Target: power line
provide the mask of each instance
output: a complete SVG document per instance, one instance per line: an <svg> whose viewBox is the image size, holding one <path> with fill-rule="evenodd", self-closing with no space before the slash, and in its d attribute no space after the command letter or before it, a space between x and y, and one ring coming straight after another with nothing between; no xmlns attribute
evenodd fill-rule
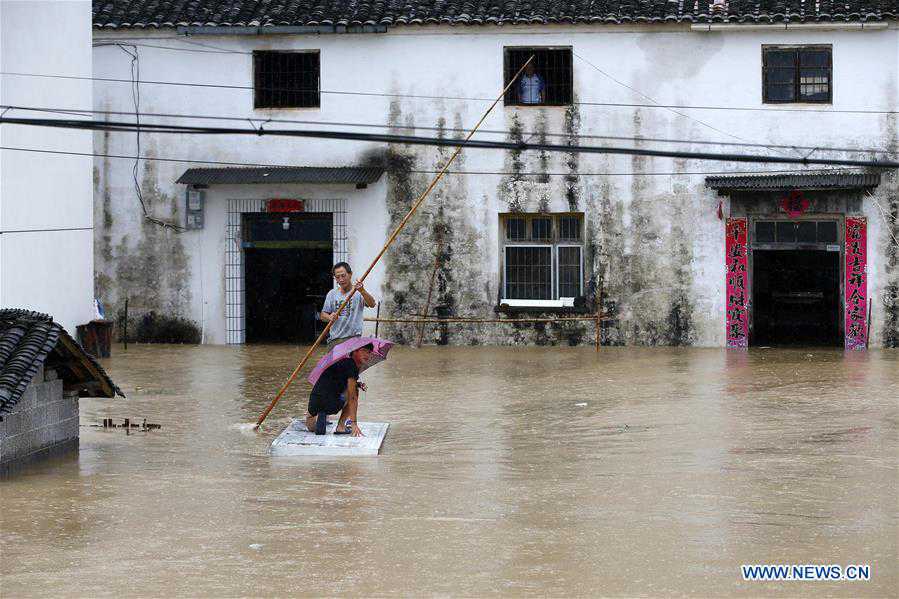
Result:
<svg viewBox="0 0 899 599"><path fill-rule="evenodd" d="M0 117L1 123L57 128L108 131L133 132L138 129L158 133L213 135L246 135L326 139L398 144L507 150L512 151L535 151L643 156L736 162L768 163L886 168L899 168L899 161L875 160L859 160L697 152L601 146L573 146L553 144L515 143L499 141L469 140L339 131L265 129L261 126L253 129L165 125L127 123L123 122L56 119L31 119Z"/></svg>
<svg viewBox="0 0 899 599"><path fill-rule="evenodd" d="M144 218L153 224L178 231L183 231L184 227L154 217L150 212L143 197L138 175L139 168L141 144L140 111L140 86L137 82L140 78L140 65L139 52L136 46L132 46L132 50L128 50L123 44L116 44L118 48L131 58L130 67L132 83L131 89L134 106L134 115L137 127L135 139L136 143L134 161L132 167L132 177L135 193L142 210Z"/></svg>
<svg viewBox="0 0 899 599"><path fill-rule="evenodd" d="M251 55L253 53L244 51L223 49L209 46L196 42L185 40L174 40L201 46L208 49L201 50L190 48L181 48L156 44L137 43L127 40L109 40L101 42L93 42L92 47L96 48L114 46L123 43L136 47L142 47L196 53L231 54ZM149 38L157 40L165 41L165 38Z"/></svg>
<svg viewBox="0 0 899 599"><path fill-rule="evenodd" d="M630 177L651 176L726 175L753 174L777 174L792 173L796 170L708 171L697 171L637 172L543 172L531 171L527 172L505 171L447 171L446 175L471 176L507 176L540 177L546 176L557 177L616 176ZM148 161L235 167L284 168L293 168L297 165L192 159L140 156L139 160ZM67 151L9 146L0 146L0 150L16 151L37 153L133 160L133 155ZM405 172L420 174L436 174L439 170L425 169L411 169Z"/></svg>
<svg viewBox="0 0 899 599"><path fill-rule="evenodd" d="M188 87L292 92L303 91L313 91L323 94L374 97L485 102L492 102L494 98L463 96L448 96L362 91L308 89L299 87L287 88L275 88L240 85L182 82L153 80L139 80L134 83L150 85L163 85ZM870 115L899 114L898 110L842 109L824 109L773 107L749 107L727 106L656 104L643 104L585 101L577 101L573 105L584 106L675 109L688 110L771 112L860 114ZM0 75L28 77L94 81L116 83L133 83L130 79L27 73L8 71L0 71Z"/></svg>
<svg viewBox="0 0 899 599"><path fill-rule="evenodd" d="M0 230L0 234L29 233L56 232L88 231L93 230L93 227L70 227L68 228L59 228L37 229L13 230Z"/></svg>
<svg viewBox="0 0 899 599"><path fill-rule="evenodd" d="M629 85L627 85L598 67L587 59L572 51L572 55L576 57L588 65L608 79L658 106L661 104L653 98ZM669 107L668 110L674 114L695 122L702 126L731 138L736 139L747 144L752 143L745 139L722 130L704 121L695 118ZM771 150L771 146L768 146Z"/></svg>
<svg viewBox="0 0 899 599"><path fill-rule="evenodd" d="M457 128L377 123L365 123L346 121L331 121L270 118L266 119L250 116L228 116L174 113L157 113L68 108L36 107L12 105L0 105L1 109L79 116L102 115L133 116L163 118L228 121L235 122L253 122L288 124L339 126L382 129L417 130L431 131L443 133L458 133L466 130ZM526 138L539 137L591 139L600 139L620 141L681 144L763 148L813 151L842 152L899 155L899 151L870 148L854 148L823 146L798 146L794 145L675 139L669 138L632 137L589 134L575 134L539 131L522 131L521 136ZM484 133L509 136L514 132L508 130L482 129L478 133Z"/></svg>

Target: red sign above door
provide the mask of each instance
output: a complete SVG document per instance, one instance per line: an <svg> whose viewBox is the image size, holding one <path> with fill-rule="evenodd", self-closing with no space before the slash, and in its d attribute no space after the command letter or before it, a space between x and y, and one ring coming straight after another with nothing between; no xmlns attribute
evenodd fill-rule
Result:
<svg viewBox="0 0 899 599"><path fill-rule="evenodd" d="M280 199L274 198L268 200L266 204L266 211L270 213L279 213L304 212L304 201L295 199Z"/></svg>
<svg viewBox="0 0 899 599"><path fill-rule="evenodd" d="M808 210L810 204L808 200L804 198L800 191L795 190L790 193L790 195L782 199L781 204L781 208L792 218L796 218L800 216Z"/></svg>

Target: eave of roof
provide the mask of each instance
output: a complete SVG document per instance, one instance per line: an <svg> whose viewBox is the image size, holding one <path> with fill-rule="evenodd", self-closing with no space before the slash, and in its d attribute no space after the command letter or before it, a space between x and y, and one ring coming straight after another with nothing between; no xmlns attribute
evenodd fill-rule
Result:
<svg viewBox="0 0 899 599"><path fill-rule="evenodd" d="M82 382L96 383L104 397L125 396L95 360L58 324L48 315L22 309L1 309L0 314L0 415L12 411L40 368L51 354L60 354L68 360L76 362L87 375Z"/></svg>
<svg viewBox="0 0 899 599"><path fill-rule="evenodd" d="M185 171L178 179L176 183L192 185L257 184L326 184L349 185L367 185L375 182L382 176L384 169L380 167L233 167L229 168L192 168Z"/></svg>
<svg viewBox="0 0 899 599"><path fill-rule="evenodd" d="M226 33L227 27L287 27L294 26L348 28L383 26L440 25L513 25L679 23L799 23L884 21L899 18L899 0L732 0L716 5L711 0L644 0L640 2L608 0L487 0L473 4L456 0L437 2L429 0L385 0L378 2L335 0L325 3L285 2L281 0L182 0L161 2L157 0L93 0L93 26L102 29L132 29L218 26Z"/></svg>
<svg viewBox="0 0 899 599"><path fill-rule="evenodd" d="M880 174L873 173L837 172L835 173L814 173L763 175L720 176L706 177L705 182L707 187L721 192L744 191L781 191L798 189L811 190L864 189L876 187L880 182Z"/></svg>

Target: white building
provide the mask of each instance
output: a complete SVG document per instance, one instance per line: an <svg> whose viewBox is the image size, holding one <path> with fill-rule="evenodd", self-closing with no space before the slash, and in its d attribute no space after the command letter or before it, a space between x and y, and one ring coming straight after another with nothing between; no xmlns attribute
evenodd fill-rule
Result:
<svg viewBox="0 0 899 599"><path fill-rule="evenodd" d="M678 3L531 2L478 4L476 15L459 3L333 3L308 14L292 3L240 1L176 3L172 6L110 0L94 4L94 118L132 123L138 110L142 122L243 128L332 130L461 138L528 57L534 56L539 83L528 91L515 84L484 124L477 138L502 141L728 153L889 160L899 158L899 13L894 2L850 1L850 5L792 0L776 3L749 1ZM867 341L867 301L873 300L870 345L899 345L899 181L895 170L856 168L824 173L794 165L641 156L467 149L368 279L367 287L383 302L381 316L409 316L423 311L436 253L441 254L434 304L459 316L493 316L496 310L534 315L592 311L597 286L610 320L602 335L609 344L769 345L790 342L858 346ZM315 308L329 286L329 263L347 258L359 273L377 253L391 230L452 151L448 148L352 141L266 136L141 134L137 175L142 201L153 218L189 228L181 233L144 218L132 174L135 133L104 133L94 137L97 293L106 303L194 319L210 344L307 339ZM592 324L467 326L430 331L427 339L458 343L579 343L593 338ZM400 341L414 337L412 327L397 325L386 332ZM866 153L818 151L813 148L864 148Z"/></svg>
<svg viewBox="0 0 899 599"><path fill-rule="evenodd" d="M92 138L90 132L3 124L0 128L0 300L0 307L22 308L47 313L74 335L76 326L93 319L93 235ZM86 1L1 0L0 9L0 83L0 105L36 107L73 106L88 107L92 105L92 86L89 79L46 78L11 74L50 74L91 78L91 2ZM2 108L5 117L52 119L54 115Z"/></svg>

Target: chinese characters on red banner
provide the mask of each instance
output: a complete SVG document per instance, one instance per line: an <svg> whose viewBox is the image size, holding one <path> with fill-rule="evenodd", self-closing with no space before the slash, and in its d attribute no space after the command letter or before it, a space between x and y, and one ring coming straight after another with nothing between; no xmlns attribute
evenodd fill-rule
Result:
<svg viewBox="0 0 899 599"><path fill-rule="evenodd" d="M866 268L866 219L862 217L846 217L845 256L846 261L845 278L845 349L865 349L867 336L867 304L866 285L867 281Z"/></svg>
<svg viewBox="0 0 899 599"><path fill-rule="evenodd" d="M304 211L304 200L288 199L274 198L267 201L266 206L266 211L270 213L281 213L300 212Z"/></svg>
<svg viewBox="0 0 899 599"><path fill-rule="evenodd" d="M747 218L728 218L726 224L726 335L728 348L748 348L748 282L747 261L748 257L747 238Z"/></svg>

